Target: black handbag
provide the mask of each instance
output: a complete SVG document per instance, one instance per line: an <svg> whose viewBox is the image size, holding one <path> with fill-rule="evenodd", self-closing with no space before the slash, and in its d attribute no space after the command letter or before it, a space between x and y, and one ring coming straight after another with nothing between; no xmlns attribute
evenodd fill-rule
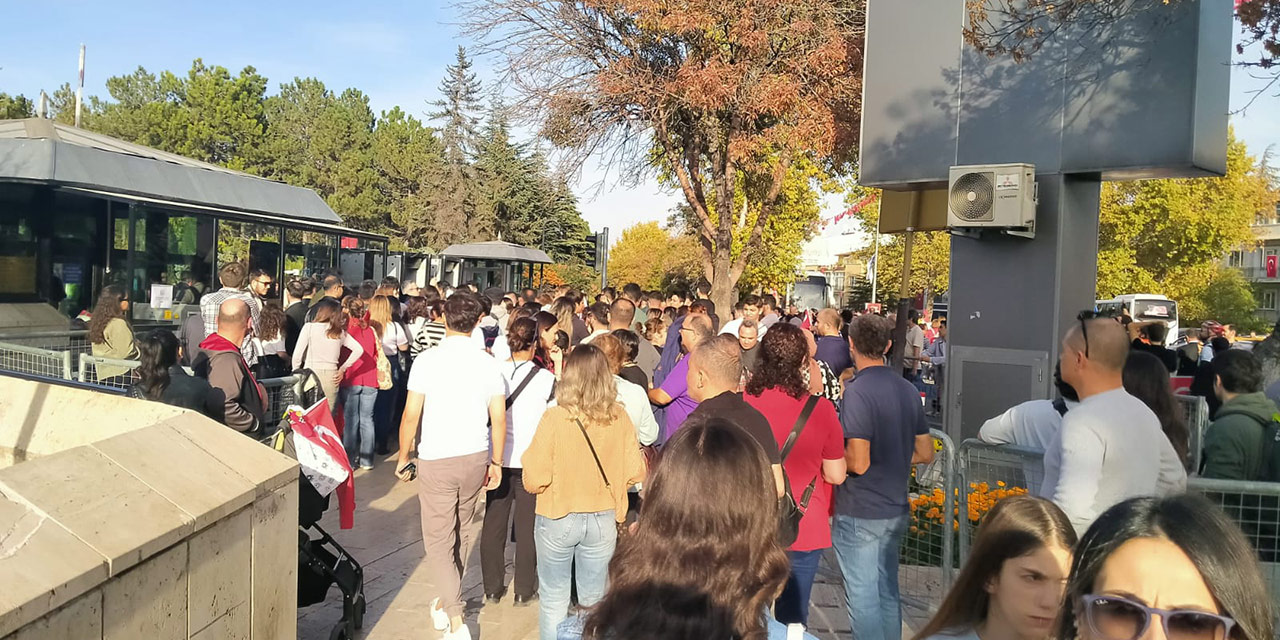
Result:
<svg viewBox="0 0 1280 640"><path fill-rule="evenodd" d="M784 494L779 500L779 522L778 531L779 543L788 548L797 539L800 521L807 510L818 476L814 477L804 490L798 504L792 493L784 466L783 470L784 482ZM819 396L810 395L788 437L780 453L780 462L784 463L819 400Z"/></svg>

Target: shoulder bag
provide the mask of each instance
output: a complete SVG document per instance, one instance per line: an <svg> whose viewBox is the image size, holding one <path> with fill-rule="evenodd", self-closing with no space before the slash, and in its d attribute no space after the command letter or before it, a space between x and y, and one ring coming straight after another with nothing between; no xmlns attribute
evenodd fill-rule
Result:
<svg viewBox="0 0 1280 640"><path fill-rule="evenodd" d="M591 453L606 487L612 496L612 490L610 482L590 438L585 429L585 427L581 420L576 418L574 419L587 443ZM623 536L627 530L625 523L621 522L617 522L615 517L615 521L617 528L617 533L619 537Z"/></svg>
<svg viewBox="0 0 1280 640"><path fill-rule="evenodd" d="M780 544L787 548L794 543L798 536L799 523L806 511L817 481L817 475L806 487L798 504L792 493L784 466L783 470L784 482L784 494L779 500L779 523L778 534ZM819 396L810 395L803 408L780 453L780 462L784 463L818 402Z"/></svg>
<svg viewBox="0 0 1280 640"><path fill-rule="evenodd" d="M506 399L506 408L510 409L518 397L521 393L536 375L541 368L535 363L530 362L533 366L529 373L525 376L521 382Z"/></svg>

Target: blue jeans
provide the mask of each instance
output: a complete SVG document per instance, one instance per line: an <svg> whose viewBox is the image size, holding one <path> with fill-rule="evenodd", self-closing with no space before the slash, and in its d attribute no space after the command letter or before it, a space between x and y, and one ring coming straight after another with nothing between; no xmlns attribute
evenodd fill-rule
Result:
<svg viewBox="0 0 1280 640"><path fill-rule="evenodd" d="M775 619L784 624L798 623L807 626L811 590L824 549L807 551L787 551L791 564L791 571L783 591L775 602Z"/></svg>
<svg viewBox="0 0 1280 640"><path fill-rule="evenodd" d="M373 416L374 406L378 391L375 387L355 386L341 388L344 419L343 444L353 468L359 465L373 466L375 430Z"/></svg>
<svg viewBox="0 0 1280 640"><path fill-rule="evenodd" d="M534 532L540 600L539 631L541 640L556 640L557 625L567 616L576 563L576 584L579 604L585 607L593 605L604 596L608 566L615 549L617 533L613 509L594 513L571 513L562 518L552 519L539 515L535 519Z"/></svg>
<svg viewBox="0 0 1280 640"><path fill-rule="evenodd" d="M909 515L886 519L868 519L839 515L833 516L832 537L845 587L846 603L850 617L853 636L859 640L901 640L902 626L899 590L899 547L908 525Z"/></svg>

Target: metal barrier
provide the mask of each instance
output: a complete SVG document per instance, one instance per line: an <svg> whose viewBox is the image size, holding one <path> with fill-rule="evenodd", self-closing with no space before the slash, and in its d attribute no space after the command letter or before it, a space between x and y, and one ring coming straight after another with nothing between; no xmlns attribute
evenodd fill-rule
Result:
<svg viewBox="0 0 1280 640"><path fill-rule="evenodd" d="M301 390L297 388L300 381L300 377L291 375L285 377L265 379L259 381L266 391L266 406L264 412L264 422L270 425L283 419L286 409L293 404L299 404L298 400L301 396Z"/></svg>
<svg viewBox="0 0 1280 640"><path fill-rule="evenodd" d="M1202 459L1204 433L1207 428L1209 420L1209 414L1207 402L1202 397L1189 395L1175 394L1175 398L1183 412L1183 415L1189 431L1188 456L1188 473L1199 473Z"/></svg>
<svg viewBox="0 0 1280 640"><path fill-rule="evenodd" d="M950 437L938 430L931 430L935 443L935 458L931 464L915 466L910 483L909 508L909 527L900 548L899 584L904 616L910 619L926 619L935 613L950 587L957 560L954 544L956 527L954 518L957 513L955 505L956 449Z"/></svg>
<svg viewBox="0 0 1280 640"><path fill-rule="evenodd" d="M1280 607L1280 483L1236 481L1199 478L1189 478L1187 491L1201 494L1219 506L1241 529L1258 554L1260 569L1274 603Z"/></svg>
<svg viewBox="0 0 1280 640"><path fill-rule="evenodd" d="M958 538L959 555L962 559L967 557L971 541L981 518L997 501L1011 496L1027 494L1040 495L1044 476L1043 451L1011 445L994 445L970 438L961 444L958 451L957 478L959 513L965 516L959 519Z"/></svg>
<svg viewBox="0 0 1280 640"><path fill-rule="evenodd" d="M55 350L29 345L6 342L0 342L0 369L20 374L68 380L72 380L72 352L65 350Z"/></svg>
<svg viewBox="0 0 1280 640"><path fill-rule="evenodd" d="M76 380L85 383L94 383L106 387L126 389L138 381L136 369L142 364L136 360L115 359L93 356L87 353L80 353L79 358L79 364ZM114 376L102 377L98 374L99 368L104 366L126 369L123 373Z"/></svg>

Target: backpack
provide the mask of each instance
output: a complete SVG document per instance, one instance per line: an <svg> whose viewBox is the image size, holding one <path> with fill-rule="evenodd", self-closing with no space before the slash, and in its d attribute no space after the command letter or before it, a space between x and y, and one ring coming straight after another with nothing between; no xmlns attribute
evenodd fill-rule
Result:
<svg viewBox="0 0 1280 640"><path fill-rule="evenodd" d="M1268 482L1280 482L1280 413L1271 415L1270 420L1264 423L1260 420L1258 421L1263 430L1262 439L1262 461L1258 476L1253 479Z"/></svg>
<svg viewBox="0 0 1280 640"><path fill-rule="evenodd" d="M806 511L821 470L806 487L799 502L793 496L784 466L784 494L779 500L779 543L786 548L794 543L798 535L799 523ZM803 408L780 453L780 463L784 463L815 407L820 396L810 395Z"/></svg>

